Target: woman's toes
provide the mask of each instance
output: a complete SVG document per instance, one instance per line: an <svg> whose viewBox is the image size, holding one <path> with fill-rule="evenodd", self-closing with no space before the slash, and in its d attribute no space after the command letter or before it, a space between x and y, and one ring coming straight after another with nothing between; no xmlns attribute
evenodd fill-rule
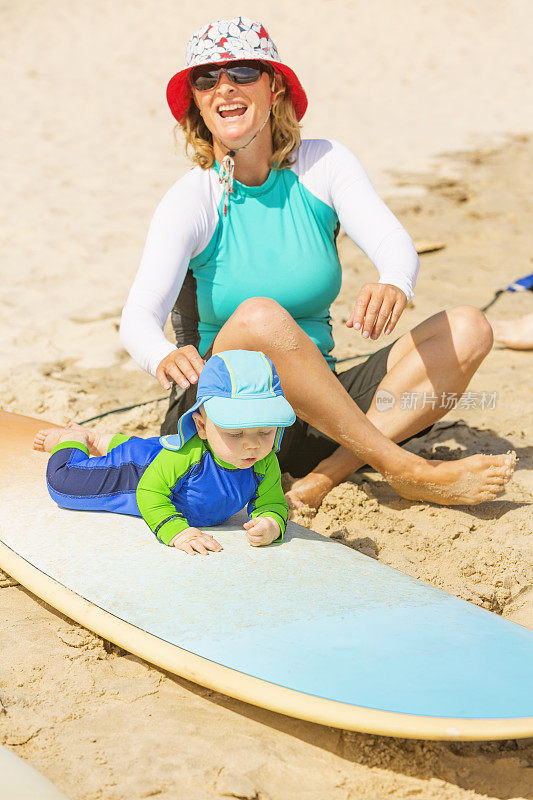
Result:
<svg viewBox="0 0 533 800"><path fill-rule="evenodd" d="M511 474L514 469L518 460L515 451L512 451L506 454L506 464L507 468L511 470Z"/></svg>
<svg viewBox="0 0 533 800"><path fill-rule="evenodd" d="M506 479L510 478L514 470L514 466L507 463L505 463L500 466L492 466L489 470L489 479L497 478L501 478Z"/></svg>

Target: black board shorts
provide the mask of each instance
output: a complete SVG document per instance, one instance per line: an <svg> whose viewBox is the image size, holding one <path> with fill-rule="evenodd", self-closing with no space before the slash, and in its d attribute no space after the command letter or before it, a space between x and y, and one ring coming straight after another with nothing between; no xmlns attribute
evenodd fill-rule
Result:
<svg viewBox="0 0 533 800"><path fill-rule="evenodd" d="M285 430L278 455L281 471L290 473L294 478L300 478L312 471L318 463L328 457L339 447L338 443L309 424L297 417L295 423ZM362 362L344 371L335 374L348 393L363 413L368 411L377 388L387 373L387 360L394 341L371 355ZM173 383L166 416L161 427L161 435L175 434L179 419L196 401L196 385L192 385L185 390ZM429 431L431 426L416 434L416 437L422 436ZM206 361L212 354L210 347L204 357Z"/></svg>

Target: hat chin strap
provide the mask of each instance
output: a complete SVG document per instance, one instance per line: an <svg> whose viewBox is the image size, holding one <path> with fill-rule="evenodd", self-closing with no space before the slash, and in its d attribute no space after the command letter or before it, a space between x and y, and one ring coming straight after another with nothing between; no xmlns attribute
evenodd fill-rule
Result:
<svg viewBox="0 0 533 800"><path fill-rule="evenodd" d="M221 161L219 177L219 183L224 184L224 202L223 215L227 215L229 200L229 194L233 193L233 182L235 165L234 160L236 153L248 147L256 138L266 125L270 117L273 105L272 94L268 113L264 121L258 130L246 144L238 148L232 149L221 140L217 136L219 143L229 151Z"/></svg>

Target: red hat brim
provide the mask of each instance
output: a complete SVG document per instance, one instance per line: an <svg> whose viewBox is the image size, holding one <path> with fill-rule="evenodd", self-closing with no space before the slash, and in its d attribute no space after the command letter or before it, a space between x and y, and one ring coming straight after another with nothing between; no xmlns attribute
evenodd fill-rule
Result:
<svg viewBox="0 0 533 800"><path fill-rule="evenodd" d="M178 122L182 123L189 109L191 97L189 74L193 67L188 67L175 74L168 83L167 90L167 101L173 115ZM274 70L283 75L298 121L302 120L308 105L308 101L305 92L293 70L284 64L266 59L260 59L270 63Z"/></svg>

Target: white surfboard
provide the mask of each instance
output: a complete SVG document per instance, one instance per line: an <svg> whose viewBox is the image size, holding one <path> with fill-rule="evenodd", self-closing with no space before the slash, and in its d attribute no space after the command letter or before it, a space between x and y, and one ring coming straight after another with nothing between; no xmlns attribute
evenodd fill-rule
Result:
<svg viewBox="0 0 533 800"><path fill-rule="evenodd" d="M219 553L192 557L158 542L141 519L112 514L68 511L57 507L48 496L45 481L46 455L31 451L31 439L43 421L0 412L1 481L0 566L43 600L96 633L164 669L241 700L285 714L341 728L412 738L459 739L498 739L533 736L533 632L403 574L336 542L290 523L283 543L255 549L246 543L240 517L212 530L225 549Z"/></svg>

